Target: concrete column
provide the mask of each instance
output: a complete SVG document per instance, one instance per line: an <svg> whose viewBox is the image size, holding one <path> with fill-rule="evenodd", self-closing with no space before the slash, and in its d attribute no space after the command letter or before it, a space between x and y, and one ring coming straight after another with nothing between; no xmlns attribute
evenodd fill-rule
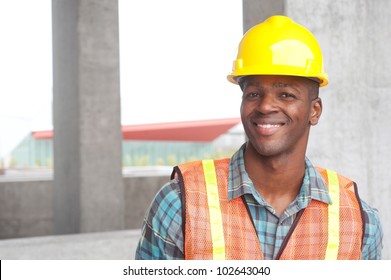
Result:
<svg viewBox="0 0 391 280"><path fill-rule="evenodd" d="M53 24L53 78L54 96L53 100L54 148L54 234L60 234L124 229L124 201L122 181L121 148L122 139L120 117L119 48L118 0L52 0Z"/></svg>
<svg viewBox="0 0 391 280"><path fill-rule="evenodd" d="M253 26L265 20L269 17L273 15L285 15L285 1L283 0L242 0L243 6L243 29L244 33Z"/></svg>

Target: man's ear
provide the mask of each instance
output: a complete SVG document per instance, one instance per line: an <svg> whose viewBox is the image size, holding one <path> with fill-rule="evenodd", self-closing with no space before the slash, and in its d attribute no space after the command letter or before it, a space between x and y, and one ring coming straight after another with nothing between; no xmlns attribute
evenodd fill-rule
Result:
<svg viewBox="0 0 391 280"><path fill-rule="evenodd" d="M321 98L318 97L311 102L312 107L311 105L310 125L312 125L313 126L317 124L321 115L322 111L322 102Z"/></svg>

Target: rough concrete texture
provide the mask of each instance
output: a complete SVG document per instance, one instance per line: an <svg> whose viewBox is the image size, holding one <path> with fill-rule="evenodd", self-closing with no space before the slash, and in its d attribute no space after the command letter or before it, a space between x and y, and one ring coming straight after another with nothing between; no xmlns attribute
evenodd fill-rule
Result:
<svg viewBox="0 0 391 280"><path fill-rule="evenodd" d="M313 128L311 133L308 154L314 164L334 170L356 181L362 198L372 206L379 210L384 232L384 243L383 259L391 259L391 226L389 222L391 218L391 181L389 177L391 151L389 144L391 137L391 100L389 96L391 89L391 57L390 53L391 19L388 12L391 8L391 2L386 0L378 1L353 0L333 1L316 0L312 1L296 0L286 2L285 10L288 16L310 29L318 39L323 50L325 70L329 75L330 84L320 91L324 109L319 125Z"/></svg>
<svg viewBox="0 0 391 280"><path fill-rule="evenodd" d="M44 235L52 233L53 226L52 195L52 182L47 180L38 181L0 182L0 238L12 238Z"/></svg>
<svg viewBox="0 0 391 280"><path fill-rule="evenodd" d="M255 0L242 0L243 10L243 33L247 32L247 30L257 24L262 22L272 15L281 15L285 14L285 0L261 0L263 1Z"/></svg>
<svg viewBox="0 0 391 280"><path fill-rule="evenodd" d="M144 216L147 210L156 194L163 185L169 181L169 175L165 176L160 176L145 178L147 177L142 177L124 178L124 187L125 209L125 229L137 229L141 228Z"/></svg>

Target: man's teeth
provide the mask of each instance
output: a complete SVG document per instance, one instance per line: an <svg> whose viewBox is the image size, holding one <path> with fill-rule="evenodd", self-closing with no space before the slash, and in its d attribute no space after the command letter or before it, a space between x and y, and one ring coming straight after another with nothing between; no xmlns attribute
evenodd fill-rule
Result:
<svg viewBox="0 0 391 280"><path fill-rule="evenodd" d="M279 127L282 125L278 124L257 124L258 127L265 128L274 128Z"/></svg>

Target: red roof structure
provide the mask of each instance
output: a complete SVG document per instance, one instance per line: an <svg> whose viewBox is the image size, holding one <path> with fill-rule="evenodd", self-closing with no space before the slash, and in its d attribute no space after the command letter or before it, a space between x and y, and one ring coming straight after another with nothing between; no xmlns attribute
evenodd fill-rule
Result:
<svg viewBox="0 0 391 280"><path fill-rule="evenodd" d="M32 132L32 137L35 139L41 139L39 140L46 139L52 139L53 137L53 131L51 130L47 130L49 131L40 131Z"/></svg>
<svg viewBox="0 0 391 280"><path fill-rule="evenodd" d="M128 125L122 126L122 130L123 140L166 141L180 141L203 142L210 142L240 123L240 118L230 118L226 119L202 120L152 124L132 125ZM49 139L53 138L53 131L38 131L36 132L32 132L32 137L35 139Z"/></svg>

